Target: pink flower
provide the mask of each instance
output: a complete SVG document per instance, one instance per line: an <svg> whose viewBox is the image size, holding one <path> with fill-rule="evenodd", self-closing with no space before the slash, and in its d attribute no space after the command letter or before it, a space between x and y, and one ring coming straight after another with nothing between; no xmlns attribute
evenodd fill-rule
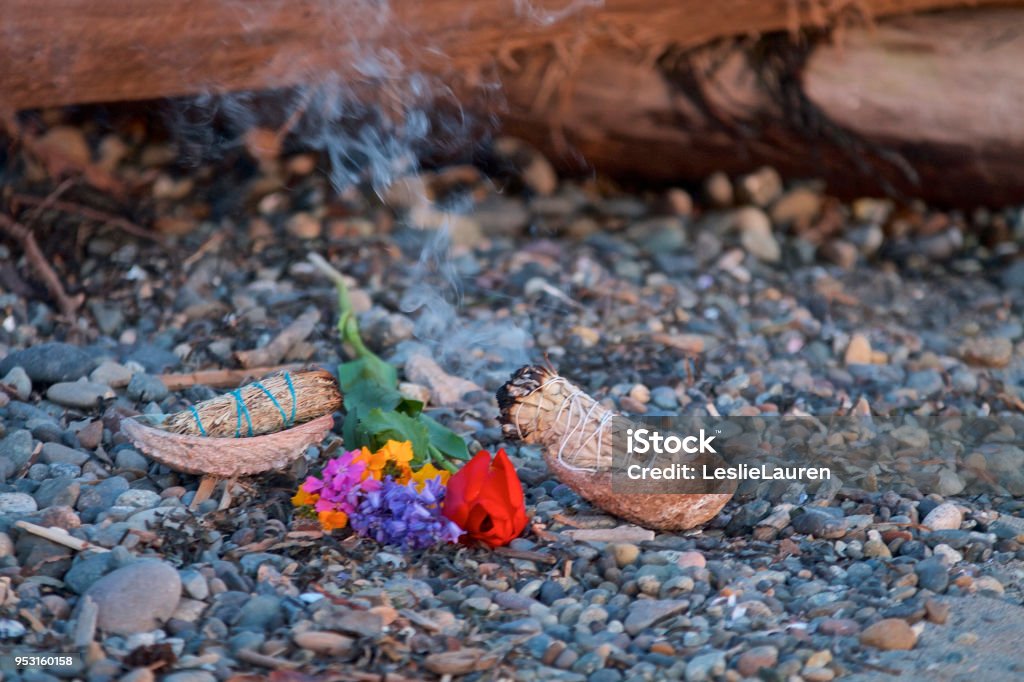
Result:
<svg viewBox="0 0 1024 682"><path fill-rule="evenodd" d="M359 449L347 452L328 462L321 474L322 478L308 477L301 487L306 492L311 494L316 493L319 497L314 506L317 512L343 511L349 514L355 510L361 493L378 489L381 483L371 478L363 479L363 475L366 469L366 463L355 459L360 453Z"/></svg>

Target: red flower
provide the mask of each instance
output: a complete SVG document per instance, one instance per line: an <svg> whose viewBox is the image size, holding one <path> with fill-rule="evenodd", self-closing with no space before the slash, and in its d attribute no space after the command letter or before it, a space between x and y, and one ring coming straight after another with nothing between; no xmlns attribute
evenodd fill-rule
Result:
<svg viewBox="0 0 1024 682"><path fill-rule="evenodd" d="M524 497L520 481L513 466L504 450L499 449L492 463L489 451L481 451L448 480L443 507L443 514L466 532L464 539L473 538L493 547L505 545L520 534L527 524Z"/></svg>

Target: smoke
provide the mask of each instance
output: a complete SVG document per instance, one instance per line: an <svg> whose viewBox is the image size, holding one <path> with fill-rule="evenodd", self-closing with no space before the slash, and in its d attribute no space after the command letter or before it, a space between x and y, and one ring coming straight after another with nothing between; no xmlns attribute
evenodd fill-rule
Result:
<svg viewBox="0 0 1024 682"><path fill-rule="evenodd" d="M327 47L346 57L345 68L312 74L308 84L270 95L246 93L197 97L173 109L171 125L190 154L206 158L240 150L248 132L256 126L281 131L281 139L296 148L319 150L328 161L327 172L332 187L338 194L363 186L386 202L387 189L398 180L406 180L421 173L423 155L439 148L465 148L474 130L493 128L494 121L473 119L468 110L495 111L494 98L501 98L499 83L491 82L476 85L479 96L490 101L491 106L464 107L443 77L428 73L419 66L428 56L435 64L440 52L435 44L416 44L408 27L403 27L387 2L369 0L338 4L326 17L338 42ZM492 373L504 374L529 360L530 334L510 321L497 321L492 313L472 318L463 307L463 284L452 257L448 223L423 238L411 285L401 298L400 309L414 317L416 339L446 369L486 384ZM604 0L570 0L553 9L531 0L512 0L517 17L545 27L602 4ZM239 4L240 20L257 31L267 31L272 18ZM471 211L471 201L465 199L432 209L434 214L452 216ZM414 199L420 207L430 203L426 195ZM400 44L405 48L401 53L388 46Z"/></svg>

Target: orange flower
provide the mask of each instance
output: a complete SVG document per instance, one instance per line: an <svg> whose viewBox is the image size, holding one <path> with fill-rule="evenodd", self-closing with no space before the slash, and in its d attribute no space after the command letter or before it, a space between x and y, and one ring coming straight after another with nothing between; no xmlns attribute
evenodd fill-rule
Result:
<svg viewBox="0 0 1024 682"><path fill-rule="evenodd" d="M300 507L315 504L319 498L319 495L315 493L310 493L300 487L296 493L291 499L293 506Z"/></svg>
<svg viewBox="0 0 1024 682"><path fill-rule="evenodd" d="M385 444L378 452L385 453L388 461L394 464L399 473L395 480L400 483L405 483L410 479L412 472L410 466L413 456L412 445L410 441L401 441L389 440Z"/></svg>
<svg viewBox="0 0 1024 682"><path fill-rule="evenodd" d="M442 485L446 485L451 475L448 471L436 468L432 463L427 463L417 471L412 473L409 478L417 483L417 490L422 490L427 481L440 477L440 481Z"/></svg>
<svg viewBox="0 0 1024 682"><path fill-rule="evenodd" d="M318 520L322 528L326 531L331 531L335 529L340 529L346 527L348 523L348 517L346 513L342 511L323 511L318 513Z"/></svg>
<svg viewBox="0 0 1024 682"><path fill-rule="evenodd" d="M515 469L503 449L498 451L493 460L487 451L481 451L452 476L447 486L443 507L443 514L466 532L464 539L473 538L493 547L506 545L519 535L527 524L523 491Z"/></svg>
<svg viewBox="0 0 1024 682"><path fill-rule="evenodd" d="M366 469L363 475L363 480L371 477L377 480L381 480L383 471L388 461L387 453L382 449L373 454L365 445L361 450L361 453L355 457L354 461L361 461L366 463Z"/></svg>

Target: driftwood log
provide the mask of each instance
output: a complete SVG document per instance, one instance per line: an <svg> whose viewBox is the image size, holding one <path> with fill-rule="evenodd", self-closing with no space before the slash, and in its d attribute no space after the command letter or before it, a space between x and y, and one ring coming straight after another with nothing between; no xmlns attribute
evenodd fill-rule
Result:
<svg viewBox="0 0 1024 682"><path fill-rule="evenodd" d="M696 180L714 170L745 171L767 162L789 175L825 177L835 193L887 192L914 195L949 204L1000 204L1024 199L1024 184L1015 168L1024 151L1024 30L1024 0L578 0L393 0L390 4L320 0L200 0L188 3L154 3L143 0L53 1L8 0L0 17L0 109L8 112L33 107L274 88L335 78L367 86L368 97L380 92L381 76L367 68L367 57L440 78L467 107L499 108L505 129L534 142L564 167L591 166L620 177L669 182ZM501 97L475 98L481 87L501 83Z"/></svg>

